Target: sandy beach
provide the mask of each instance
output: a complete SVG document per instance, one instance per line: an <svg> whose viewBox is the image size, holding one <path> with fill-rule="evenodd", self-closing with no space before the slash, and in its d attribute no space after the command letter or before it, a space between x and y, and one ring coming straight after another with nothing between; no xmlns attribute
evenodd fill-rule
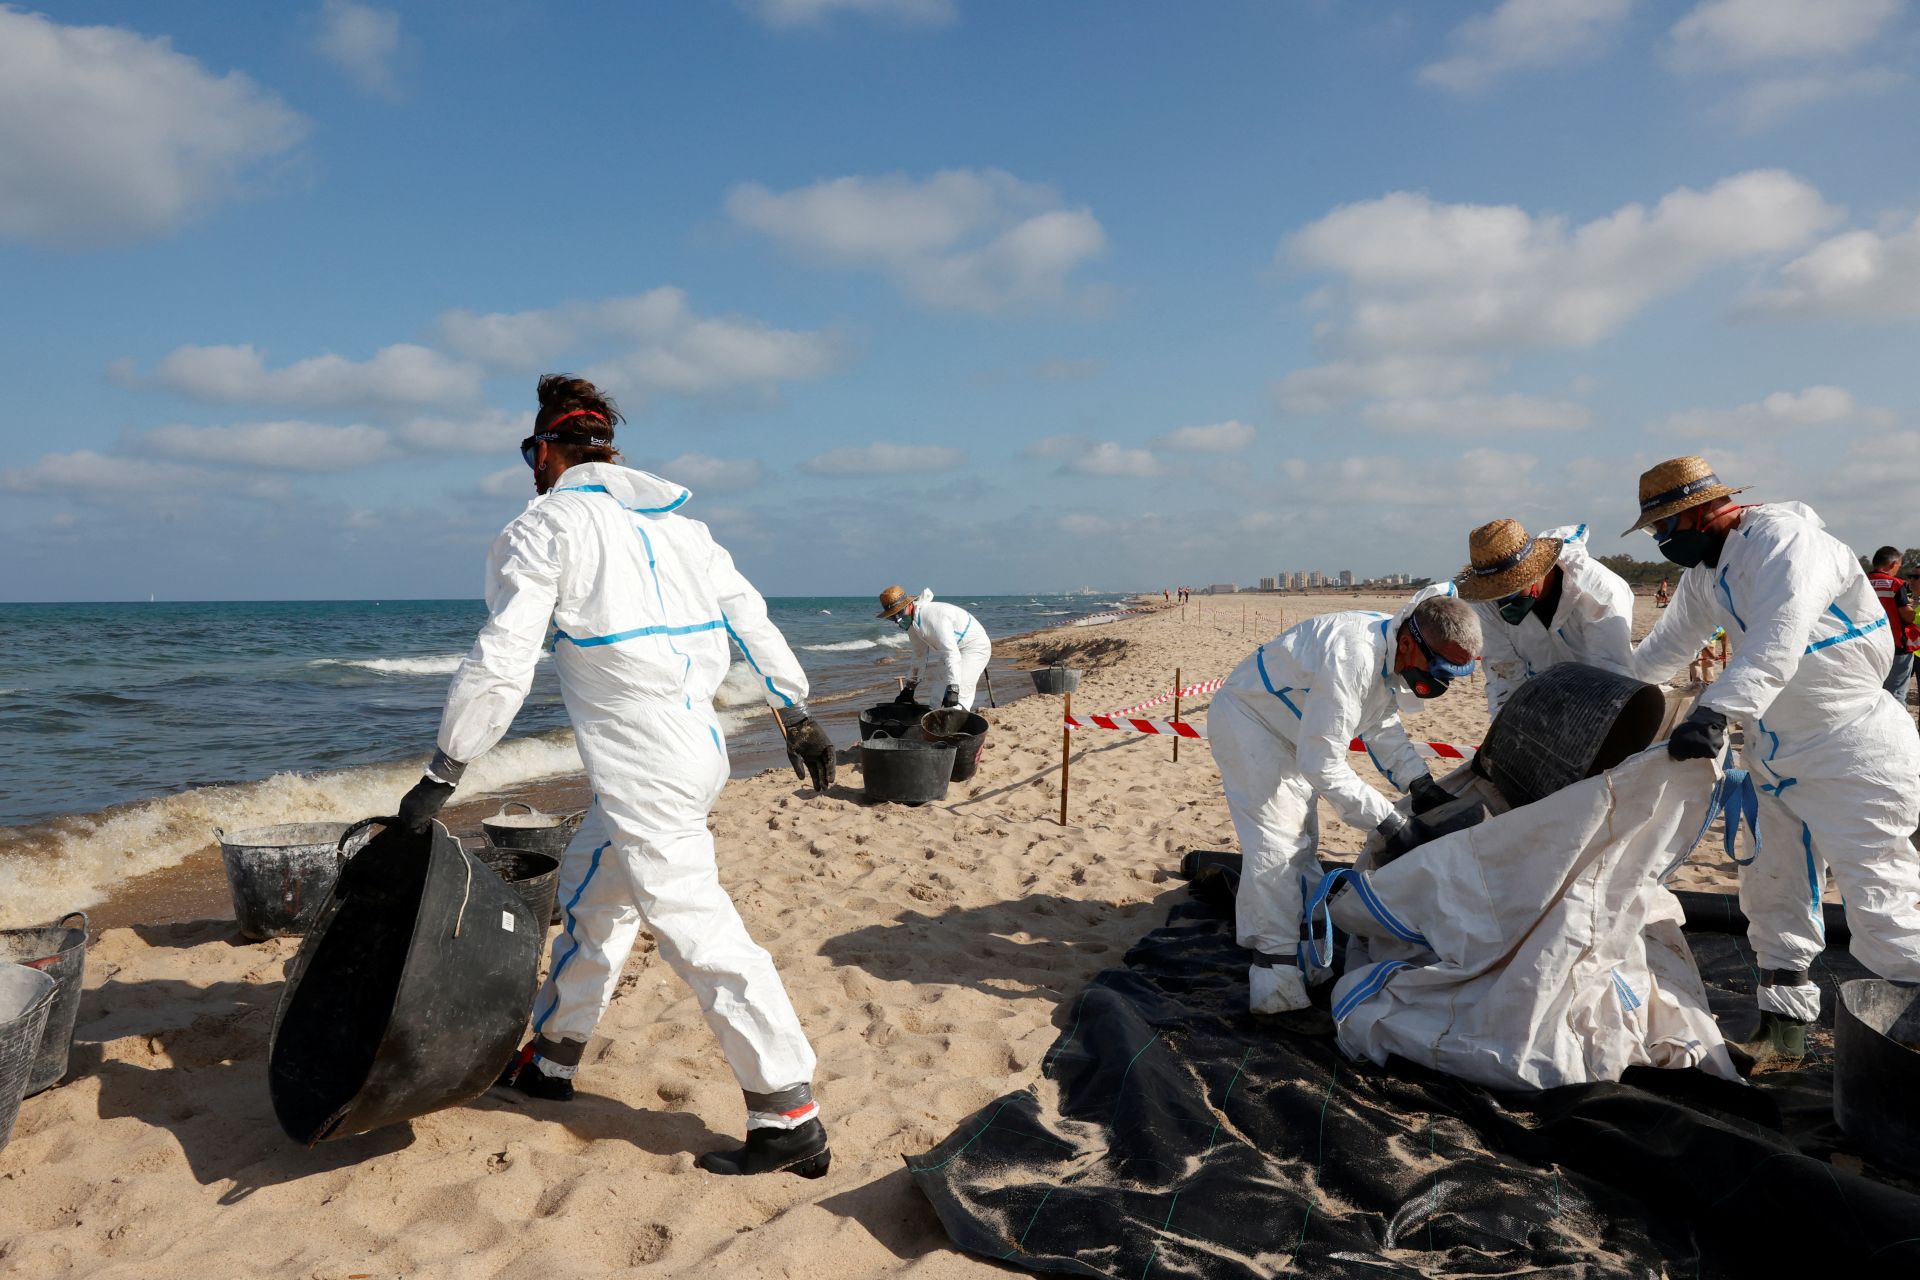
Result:
<svg viewBox="0 0 1920 1280"><path fill-rule="evenodd" d="M1176 764L1169 739L1089 732L1075 738L1069 826L1058 825L1059 699L1030 696L996 710L980 774L925 809L862 805L856 752L843 752L840 784L818 798L782 770L731 782L713 818L724 880L757 939L773 953L821 1059L817 1087L836 1158L827 1178L717 1179L694 1170L694 1155L739 1137L740 1096L689 994L643 938L583 1067L578 1100L559 1106L504 1092L394 1128L303 1151L279 1133L267 1097L264 1056L283 969L298 940L243 944L226 918L141 924L137 893L110 903L92 950L69 1082L24 1104L12 1143L0 1156L0 1260L8 1274L42 1277L590 1277L646 1265L664 1275L986 1277L1008 1272L955 1251L901 1165L991 1098L1034 1082L1074 992L1162 918L1184 887L1173 875L1187 850L1235 847L1216 772L1204 743L1184 743ZM1202 597L1183 610L1028 636L1000 654L1028 667L1059 659L1086 668L1075 711L1120 709L1171 687L1176 666L1189 684L1225 674L1258 643L1312 611L1398 607L1394 597ZM1483 686L1477 676L1408 724L1416 738L1476 744L1486 729ZM197 889L146 915L224 915L216 859L201 855ZM1729 885L1716 848L1681 873L1690 887ZM1323 810L1327 852L1352 854L1363 838ZM558 809L581 795L577 779L534 791L543 806ZM492 803L451 809L450 826L471 833ZM1361 756L1360 773L1386 787Z"/></svg>

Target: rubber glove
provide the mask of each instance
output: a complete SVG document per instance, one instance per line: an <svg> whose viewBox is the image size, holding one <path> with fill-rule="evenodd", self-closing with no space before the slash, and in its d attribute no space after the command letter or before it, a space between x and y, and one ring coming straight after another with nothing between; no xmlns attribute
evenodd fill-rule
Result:
<svg viewBox="0 0 1920 1280"><path fill-rule="evenodd" d="M1383 838L1383 846L1375 855L1376 866L1384 866L1434 837L1432 829L1419 818L1406 818L1395 812L1375 829Z"/></svg>
<svg viewBox="0 0 1920 1280"><path fill-rule="evenodd" d="M823 792L832 786L835 779L835 749L829 736L801 709L796 717L783 720L788 758L798 780L804 784L810 781L814 790Z"/></svg>
<svg viewBox="0 0 1920 1280"><path fill-rule="evenodd" d="M1455 800L1455 796L1429 775L1422 775L1414 780L1409 789L1413 814L1419 815Z"/></svg>
<svg viewBox="0 0 1920 1280"><path fill-rule="evenodd" d="M436 750L420 780L402 799L398 812L399 824L415 834L425 834L434 819L455 790L466 766L463 762L453 760L442 751Z"/></svg>
<svg viewBox="0 0 1920 1280"><path fill-rule="evenodd" d="M913 704L917 699L917 680L909 680L904 685L900 692L893 701L896 704Z"/></svg>
<svg viewBox="0 0 1920 1280"><path fill-rule="evenodd" d="M942 709L957 707L959 703L959 698L957 686L951 684L946 687L941 704Z"/></svg>
<svg viewBox="0 0 1920 1280"><path fill-rule="evenodd" d="M1717 759L1725 750L1727 739L1727 717L1709 707L1696 707L1686 720L1674 729L1669 742L1669 753L1672 760Z"/></svg>

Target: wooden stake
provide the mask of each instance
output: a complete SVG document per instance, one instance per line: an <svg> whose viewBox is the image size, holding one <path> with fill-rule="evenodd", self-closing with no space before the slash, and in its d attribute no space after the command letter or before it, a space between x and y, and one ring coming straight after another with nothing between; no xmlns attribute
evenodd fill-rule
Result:
<svg viewBox="0 0 1920 1280"><path fill-rule="evenodd" d="M1176 668L1174 684L1173 717L1173 722L1177 724L1180 720L1180 710L1181 668ZM1173 737L1173 745L1172 760L1177 763L1179 758L1180 738L1177 732Z"/></svg>
<svg viewBox="0 0 1920 1280"><path fill-rule="evenodd" d="M1067 826L1071 733L1070 727L1064 723L1064 718L1071 716L1071 693L1066 693L1064 697L1063 710L1061 783L1060 815L1059 820L1061 826Z"/></svg>
<svg viewBox="0 0 1920 1280"><path fill-rule="evenodd" d="M784 743L789 741L785 726L777 708L769 706L768 710L775 722Z"/></svg>

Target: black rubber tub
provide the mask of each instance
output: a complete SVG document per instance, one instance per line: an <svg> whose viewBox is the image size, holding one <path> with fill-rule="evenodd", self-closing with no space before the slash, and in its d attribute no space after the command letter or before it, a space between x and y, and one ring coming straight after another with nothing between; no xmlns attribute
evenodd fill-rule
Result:
<svg viewBox="0 0 1920 1280"><path fill-rule="evenodd" d="M875 737L862 743L861 760L865 799L871 803L886 802L916 805L944 799L953 773L955 750L950 746L921 740Z"/></svg>
<svg viewBox="0 0 1920 1280"><path fill-rule="evenodd" d="M923 740L954 747L955 755L950 781L969 781L975 775L990 725L984 716L957 708L928 712L920 722L920 735Z"/></svg>
<svg viewBox="0 0 1920 1280"><path fill-rule="evenodd" d="M1911 1175L1920 1176L1920 987L1900 987L1880 979L1858 979L1841 983L1835 1023L1834 1113L1841 1128L1871 1156Z"/></svg>
<svg viewBox="0 0 1920 1280"><path fill-rule="evenodd" d="M277 1118L287 1135L306 1146L375 1129L470 1100L490 1087L515 1051L535 994L536 963L546 928L509 885L437 824L423 837L389 824L349 860L288 971L270 1046L269 1089Z"/></svg>
<svg viewBox="0 0 1920 1280"><path fill-rule="evenodd" d="M922 718L932 710L928 705L916 703L883 703L863 711L859 718L859 734L863 743L876 736L890 738L914 738Z"/></svg>
<svg viewBox="0 0 1920 1280"><path fill-rule="evenodd" d="M1665 716L1666 701L1657 687L1584 664L1562 662L1533 677L1509 698L1488 733L1477 762L1512 807L1530 804L1582 779L1593 777L1651 745Z"/></svg>
<svg viewBox="0 0 1920 1280"><path fill-rule="evenodd" d="M475 855L499 875L530 909L536 920L551 924L557 921L556 898L561 859L550 854L520 849L488 847Z"/></svg>

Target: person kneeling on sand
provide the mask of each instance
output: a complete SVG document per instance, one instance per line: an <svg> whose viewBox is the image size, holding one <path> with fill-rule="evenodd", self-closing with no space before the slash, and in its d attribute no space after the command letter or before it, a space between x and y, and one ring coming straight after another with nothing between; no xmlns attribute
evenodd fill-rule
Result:
<svg viewBox="0 0 1920 1280"><path fill-rule="evenodd" d="M986 630L972 614L957 606L935 601L931 589L924 590L917 599L909 596L896 584L881 592L879 617L893 621L910 635L914 654L909 677L895 702L912 703L917 699L917 687L924 673L929 671L944 688L940 707L973 710L978 683L990 660L992 649Z"/></svg>
<svg viewBox="0 0 1920 1280"><path fill-rule="evenodd" d="M1302 888L1319 882L1317 797L1325 797L1345 823L1364 831L1379 831L1385 842L1383 861L1419 844L1430 835L1418 816L1454 798L1431 775L1399 719L1473 671L1483 638L1478 617L1448 583L1422 589L1397 615L1352 610L1309 618L1261 647L1235 669L1208 709L1208 735L1244 860L1236 904L1238 942L1257 954L1249 972L1249 1006L1254 1013L1279 1014L1308 1007L1307 987L1331 979L1331 969L1314 964L1301 944ZM1391 784L1412 793L1414 818L1404 817L1351 767L1348 748L1357 736Z"/></svg>
<svg viewBox="0 0 1920 1280"><path fill-rule="evenodd" d="M811 1178L826 1173L831 1156L810 1088L816 1059L769 954L754 942L718 878L708 816L730 773L712 697L730 665L729 635L757 670L783 723L795 772L822 792L834 781L834 745L806 713L807 679L757 593L702 524L677 513L691 495L679 485L615 463L615 405L586 380L551 375L540 379L534 433L521 444L539 496L500 533L489 556L487 599L491 616L453 679L434 754L424 777L401 802L400 821L425 832L470 762L499 742L526 697L549 625L555 626L554 663L595 799L563 861L558 892L566 917L535 1005L534 1036L500 1081L537 1098L568 1101L587 1039L605 1012L640 929L652 931L664 960L691 986L745 1094L748 1132L744 1147L700 1155L699 1167L718 1174L750 1174L786 1169Z"/></svg>

